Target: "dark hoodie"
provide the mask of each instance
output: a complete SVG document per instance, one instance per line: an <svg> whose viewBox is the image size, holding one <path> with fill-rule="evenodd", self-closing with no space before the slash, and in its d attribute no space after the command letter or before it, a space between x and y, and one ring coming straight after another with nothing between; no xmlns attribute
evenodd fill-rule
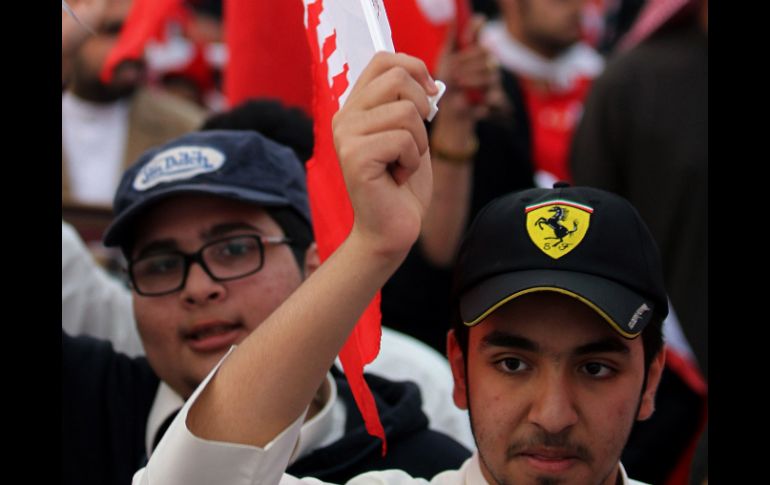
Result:
<svg viewBox="0 0 770 485"><path fill-rule="evenodd" d="M381 457L381 441L367 433L361 416L356 406L347 381L338 369L333 368L332 373L336 382L339 399L343 400L347 410L345 433L343 438L304 457L288 467L287 472L298 477L314 477L331 483L345 483L350 479L362 473L375 470L398 469L403 470L413 476L429 479L444 470L457 469L472 454L466 448L445 434L428 429L428 420L421 408L422 402L419 389L414 382L395 382L369 374L364 374L374 396L388 442L388 454Z"/></svg>

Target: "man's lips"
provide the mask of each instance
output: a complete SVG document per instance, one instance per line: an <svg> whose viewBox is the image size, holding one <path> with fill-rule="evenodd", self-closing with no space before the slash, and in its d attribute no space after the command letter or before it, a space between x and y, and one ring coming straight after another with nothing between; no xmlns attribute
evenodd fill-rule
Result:
<svg viewBox="0 0 770 485"><path fill-rule="evenodd" d="M561 449L540 448L524 450L517 453L517 457L525 460L528 465L540 471L550 473L560 473L565 471L577 463L580 459L579 454L569 450Z"/></svg>
<svg viewBox="0 0 770 485"><path fill-rule="evenodd" d="M192 349L199 352L211 352L229 348L232 345L236 343L243 334L243 325L237 322L215 321L208 321L195 324L187 331L183 333L183 338Z"/></svg>

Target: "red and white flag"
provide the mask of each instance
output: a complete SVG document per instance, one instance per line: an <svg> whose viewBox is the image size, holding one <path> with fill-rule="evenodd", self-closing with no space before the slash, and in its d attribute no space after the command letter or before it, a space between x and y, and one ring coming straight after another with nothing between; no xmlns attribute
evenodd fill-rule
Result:
<svg viewBox="0 0 770 485"><path fill-rule="evenodd" d="M307 165L308 188L315 234L321 261L325 260L343 241L349 233L353 222L353 213L333 144L331 122L333 116L343 104L356 80L377 50L393 51L387 14L380 0L352 0L344 2L329 0L303 0L305 7L305 22L313 75L313 111L315 138L314 155ZM378 354L381 336L379 291L365 311L339 355L345 374L358 407L361 411L368 432L383 441L383 455L386 451L385 435L373 397L363 376L363 367L374 360Z"/></svg>

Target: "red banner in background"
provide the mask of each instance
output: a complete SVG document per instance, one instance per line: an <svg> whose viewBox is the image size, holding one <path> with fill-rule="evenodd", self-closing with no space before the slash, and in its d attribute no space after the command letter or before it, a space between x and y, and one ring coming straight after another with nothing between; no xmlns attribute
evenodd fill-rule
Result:
<svg viewBox="0 0 770 485"><path fill-rule="evenodd" d="M103 82L108 83L112 80L115 67L125 60L143 59L145 46L150 39L164 39L166 23L171 19L183 20L187 13L183 5L183 0L134 0L130 10L126 18L117 42L108 55L100 75Z"/></svg>
<svg viewBox="0 0 770 485"><path fill-rule="evenodd" d="M304 8L301 0L274 0L270 1L248 0L224 0L224 21L225 39L228 49L228 60L224 73L224 90L229 106L234 106L249 98L262 97L279 99L286 105L304 109L308 114L312 114L312 90L310 56L303 22Z"/></svg>

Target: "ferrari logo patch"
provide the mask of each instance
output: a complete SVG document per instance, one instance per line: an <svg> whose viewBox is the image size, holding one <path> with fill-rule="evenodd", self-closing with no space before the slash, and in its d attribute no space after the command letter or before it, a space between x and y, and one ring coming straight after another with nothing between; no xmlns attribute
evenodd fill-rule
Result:
<svg viewBox="0 0 770 485"><path fill-rule="evenodd" d="M583 239L588 229L593 208L585 205L566 200L554 200L536 204L526 207L526 218L527 230L531 240L539 249L552 258L557 259L572 251Z"/></svg>

